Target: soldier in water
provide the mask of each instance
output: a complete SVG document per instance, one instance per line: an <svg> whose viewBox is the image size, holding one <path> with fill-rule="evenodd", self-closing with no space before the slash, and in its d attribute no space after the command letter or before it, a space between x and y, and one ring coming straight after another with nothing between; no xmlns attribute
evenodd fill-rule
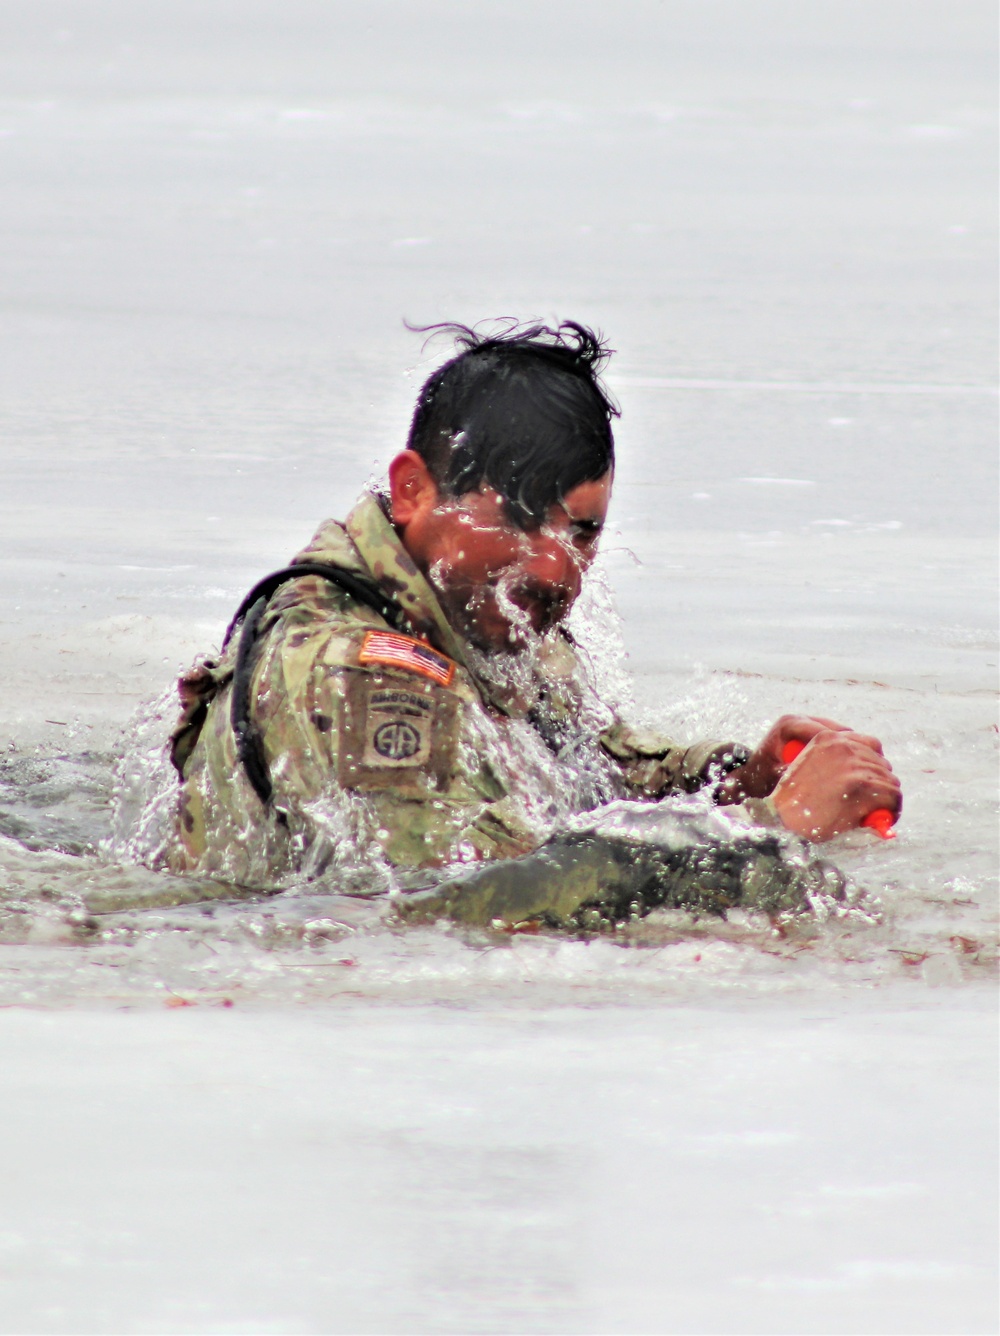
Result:
<svg viewBox="0 0 1000 1336"><path fill-rule="evenodd" d="M580 924L632 917L659 903L720 910L739 902L785 909L831 883L824 865L801 856L802 841L821 842L858 825L875 808L900 809L900 786L877 740L826 719L786 715L752 748L730 740L678 741L631 726L604 703L565 621L598 548L614 481L613 406L599 378L609 353L592 331L568 322L482 336L462 326L449 327L460 351L430 377L419 394L406 446L390 463L386 489L366 491L344 522L326 521L289 567L258 583L238 609L219 657L199 663L181 682L183 712L171 745L181 780L175 832L159 856L161 865L270 890L321 874L356 889L435 887L399 897L404 911L478 922ZM600 832L600 817L622 798L649 805L653 834ZM808 745L792 766L781 759L792 740ZM734 805L750 816L741 826L718 815ZM700 803L661 801L698 793Z"/></svg>

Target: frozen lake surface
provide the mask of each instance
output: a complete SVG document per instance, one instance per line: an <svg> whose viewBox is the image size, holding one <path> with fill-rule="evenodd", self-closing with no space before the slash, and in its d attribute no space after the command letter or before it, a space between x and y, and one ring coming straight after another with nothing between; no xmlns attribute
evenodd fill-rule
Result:
<svg viewBox="0 0 1000 1336"><path fill-rule="evenodd" d="M12 1331L319 1331L990 1332L996 1329L997 668L994 11L984 3L725 3L494 5L175 2L166 9L111 0L0 2L0 320L4 486L0 494L0 1124L6 1186L0 1201L0 1329ZM824 923L781 939L749 915L718 925L661 916L618 941L391 930L363 904L313 889L260 904L121 913L86 931L59 907L66 888L156 877L102 860L114 772L134 714L219 636L245 589L292 554L400 448L416 388L438 358L401 324L508 314L593 322L619 350L609 380L622 405L616 491L600 577L615 587L637 710L688 736L756 738L782 710L830 715L879 734L906 788L898 841L845 836L827 851L881 906L880 920Z"/></svg>
<svg viewBox="0 0 1000 1336"><path fill-rule="evenodd" d="M596 1006L583 991L576 1006L515 1008L501 995L470 1010L408 1005L111 1014L83 1011L7 1013L3 1030L5 1180L2 1231L5 1328L18 1331L267 1332L989 1332L993 1325L992 1081L983 1068L993 1018L967 995L830 1005L804 999L754 1009L673 1005Z"/></svg>

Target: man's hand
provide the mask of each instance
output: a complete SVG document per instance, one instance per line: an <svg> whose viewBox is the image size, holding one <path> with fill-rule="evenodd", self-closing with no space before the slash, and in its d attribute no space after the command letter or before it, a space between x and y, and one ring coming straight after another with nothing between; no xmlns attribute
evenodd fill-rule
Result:
<svg viewBox="0 0 1000 1336"><path fill-rule="evenodd" d="M744 766L727 777L723 801L740 801L745 797L772 797L779 817L788 830L818 843L860 825L869 813L882 807L898 814L902 806L901 785L882 753L881 743L874 736L859 734L834 721L816 717L787 715L779 719ZM791 765L785 766L781 758L786 743L795 740L808 745Z"/></svg>
<svg viewBox="0 0 1000 1336"><path fill-rule="evenodd" d="M844 730L818 732L807 747L789 767L772 794L775 808L783 824L795 833L815 842L821 842L860 825L871 811L885 809L898 814L902 806L901 784L882 754L878 739Z"/></svg>
<svg viewBox="0 0 1000 1336"><path fill-rule="evenodd" d="M805 745L823 731L850 732L846 726L825 718L793 715L784 715L775 723L744 766L732 772L725 783L726 792L723 802L741 802L745 797L762 798L771 795L787 768L782 759L783 750L788 742L797 741ZM881 754L881 745L876 738L868 738L871 748Z"/></svg>

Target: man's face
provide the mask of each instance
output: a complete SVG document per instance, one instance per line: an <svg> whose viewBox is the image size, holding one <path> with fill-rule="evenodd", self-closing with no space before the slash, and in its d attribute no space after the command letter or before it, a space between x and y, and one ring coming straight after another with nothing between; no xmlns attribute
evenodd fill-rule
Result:
<svg viewBox="0 0 1000 1336"><path fill-rule="evenodd" d="M393 478L393 510L407 550L435 586L451 623L481 649L491 653L522 648L532 633L542 634L563 619L580 591L582 577L594 557L610 500L612 475L610 471L599 480L578 484L559 502L551 505L541 526L525 532L507 517L502 497L487 485L457 498L442 497L432 481L422 504L409 508L397 504L397 478Z"/></svg>

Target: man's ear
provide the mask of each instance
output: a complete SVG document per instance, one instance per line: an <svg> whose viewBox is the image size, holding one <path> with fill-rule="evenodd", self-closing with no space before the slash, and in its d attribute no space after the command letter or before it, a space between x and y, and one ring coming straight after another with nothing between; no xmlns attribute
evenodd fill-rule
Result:
<svg viewBox="0 0 1000 1336"><path fill-rule="evenodd" d="M394 524L403 527L409 524L418 513L435 508L440 498L439 490L424 460L413 450L404 450L391 461L388 471L390 487L392 518Z"/></svg>

